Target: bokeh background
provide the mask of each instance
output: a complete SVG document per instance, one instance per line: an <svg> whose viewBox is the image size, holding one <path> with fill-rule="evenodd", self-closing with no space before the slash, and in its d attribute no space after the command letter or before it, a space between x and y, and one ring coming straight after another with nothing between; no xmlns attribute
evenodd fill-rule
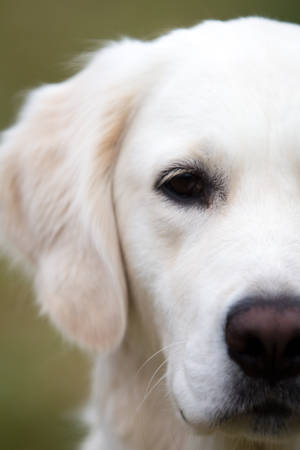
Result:
<svg viewBox="0 0 300 450"><path fill-rule="evenodd" d="M97 47L96 42L128 35L140 38L151 38L171 28L189 26L208 18L223 19L246 15L260 15L300 23L300 0L212 0L55 0L0 0L0 130L11 124L26 92L35 86L47 82L55 82L70 75L69 62L80 53ZM30 283L2 260L0 264L0 450L70 450L76 448L84 431L75 418L88 394L90 361L77 350L64 343L44 318L38 317L38 311L34 304Z"/></svg>

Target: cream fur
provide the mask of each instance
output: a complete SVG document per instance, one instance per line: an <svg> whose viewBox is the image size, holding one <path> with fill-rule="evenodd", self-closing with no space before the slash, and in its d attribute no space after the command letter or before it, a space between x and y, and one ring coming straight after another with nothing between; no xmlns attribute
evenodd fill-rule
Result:
<svg viewBox="0 0 300 450"><path fill-rule="evenodd" d="M299 79L300 27L256 17L225 22L209 21L187 30L176 30L151 42L127 40L112 44L96 53L83 70L65 82L39 88L30 94L16 124L3 134L0 150L0 228L3 249L32 272L41 309L67 337L97 354L91 400L86 414L91 430L82 450L207 450L290 449L299 449L300 418L292 418L285 436L262 436L252 430L249 417L238 416L219 426L212 424L212 417L228 405L239 370L227 355L222 328L227 311L234 302L250 291L277 292L281 289L300 290L300 177ZM153 188L158 174L173 162L198 160L224 176L224 195L208 210L182 208L166 199ZM184 411L186 422L181 419L180 410Z"/></svg>

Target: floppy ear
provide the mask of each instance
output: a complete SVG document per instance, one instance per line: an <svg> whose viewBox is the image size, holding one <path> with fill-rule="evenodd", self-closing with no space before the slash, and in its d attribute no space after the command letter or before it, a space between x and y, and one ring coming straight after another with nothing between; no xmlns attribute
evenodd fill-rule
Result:
<svg viewBox="0 0 300 450"><path fill-rule="evenodd" d="M14 127L3 134L0 149L0 225L2 245L33 269L38 299L44 312L50 316L59 329L85 347L102 350L112 349L120 343L126 327L126 287L119 246L112 195L112 177L122 134L141 94L141 73L144 69L145 53L144 43L127 40L117 44L112 44L98 53L84 70L63 83L42 87L30 94L18 121Z"/></svg>

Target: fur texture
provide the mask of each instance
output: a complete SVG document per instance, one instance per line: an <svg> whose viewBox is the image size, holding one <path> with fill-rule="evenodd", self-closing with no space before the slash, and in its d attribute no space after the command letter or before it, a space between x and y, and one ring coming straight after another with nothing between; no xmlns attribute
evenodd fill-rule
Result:
<svg viewBox="0 0 300 450"><path fill-rule="evenodd" d="M297 449L300 444L300 384L297 379L273 390L246 379L227 353L224 337L224 323L228 310L241 298L256 292L274 296L283 291L300 294L300 92L300 27L256 17L225 22L209 21L189 29L176 30L151 42L127 40L111 44L96 53L83 70L65 82L40 88L30 94L16 124L3 134L0 150L0 228L3 249L32 272L41 309L65 335L96 354L93 389L86 417L92 429L83 450L198 450ZM210 181L209 201L187 205L169 196L165 179L175 171L190 171L192 167ZM253 406L280 399L291 409L288 420L275 415L255 416Z"/></svg>

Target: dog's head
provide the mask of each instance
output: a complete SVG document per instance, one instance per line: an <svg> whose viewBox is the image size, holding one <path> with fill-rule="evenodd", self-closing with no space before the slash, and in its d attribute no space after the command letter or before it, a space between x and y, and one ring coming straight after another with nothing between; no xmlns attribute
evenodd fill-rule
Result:
<svg viewBox="0 0 300 450"><path fill-rule="evenodd" d="M225 23L209 22L188 30L178 30L149 43L127 40L107 47L94 57L84 70L64 83L40 88L30 96L17 124L4 134L0 155L0 221L4 244L13 243L16 257L24 260L34 273L39 302L58 327L85 347L108 351L120 345L126 329L128 294L148 337L166 348L168 387L175 406L188 424L202 431L215 428L257 439L278 439L296 431L300 424L300 230L300 106L299 79L300 27L260 19L242 19Z"/></svg>

